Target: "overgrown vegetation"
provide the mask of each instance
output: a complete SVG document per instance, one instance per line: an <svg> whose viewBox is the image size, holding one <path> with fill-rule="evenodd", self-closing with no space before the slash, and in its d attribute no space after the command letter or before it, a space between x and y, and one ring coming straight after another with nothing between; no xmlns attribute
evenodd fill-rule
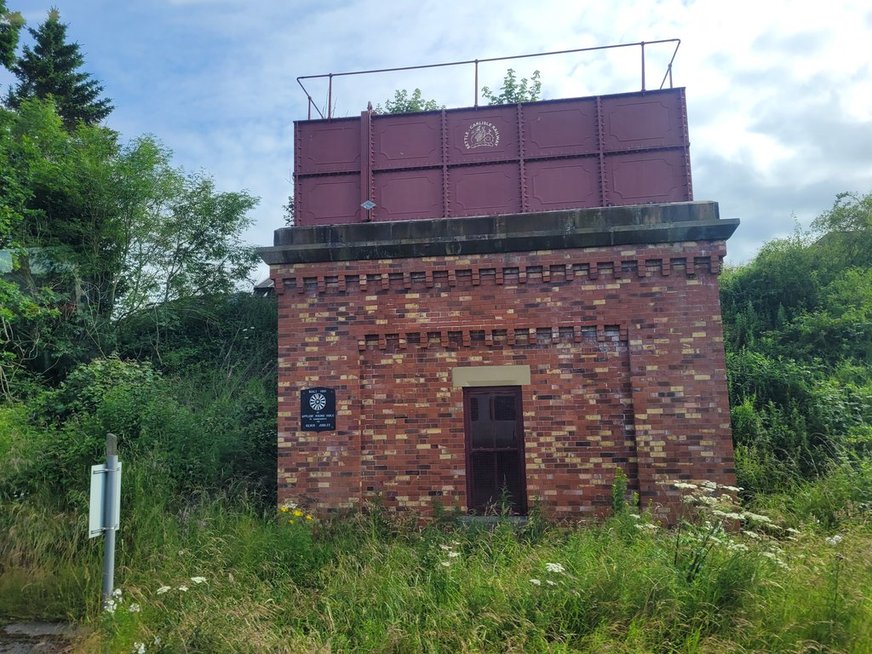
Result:
<svg viewBox="0 0 872 654"><path fill-rule="evenodd" d="M794 652L814 644L823 651L863 651L871 636L867 592L872 573L870 526L858 516L843 515L837 535L806 523L802 513L786 514L803 528L774 539L763 532L731 533L702 524L671 533L629 512L599 525L573 530L502 524L490 531L446 523L420 530L376 509L320 524L256 510L252 501L236 492L201 497L173 510L175 498L166 492L165 467L139 465L128 469L125 526L120 533L118 577L122 594L113 612L98 612L100 543L85 540L82 520L31 502L16 502L4 516L3 573L0 577L0 613L22 617L34 614L83 620L94 628L82 650L135 651L140 642L149 652L380 651L408 652L603 651L721 651Z"/></svg>
<svg viewBox="0 0 872 654"><path fill-rule="evenodd" d="M814 222L812 232L797 231L792 237L767 243L751 264L724 272L721 283L733 426L740 484L752 493L785 490L797 481L824 475L835 466L868 460L872 444L872 195L844 194Z"/></svg>
<svg viewBox="0 0 872 654"><path fill-rule="evenodd" d="M237 237L254 199L243 193L219 193L208 179L176 171L165 148L146 138L122 146L119 135L81 119L66 123L54 98L29 97L0 115L0 242L7 265L0 280L0 391L0 618L71 619L87 626L77 651L148 652L478 652L867 652L872 641L872 457L872 195L842 195L808 232L768 243L752 262L722 275L722 299L740 494L713 485L678 483L689 495L680 529L664 530L627 490L627 478L616 474L612 495L615 517L595 526L550 525L536 507L525 526L499 520L492 529L466 525L442 509L426 528L373 507L320 522L295 505L275 508L276 412L276 311L274 301L232 291L252 259ZM86 539L87 466L99 460L107 430L117 434L125 467L116 573L120 591L109 612L99 607L101 541ZM0 2L0 63L10 64L20 21ZM500 96L508 103L536 99L540 87L513 78Z"/></svg>

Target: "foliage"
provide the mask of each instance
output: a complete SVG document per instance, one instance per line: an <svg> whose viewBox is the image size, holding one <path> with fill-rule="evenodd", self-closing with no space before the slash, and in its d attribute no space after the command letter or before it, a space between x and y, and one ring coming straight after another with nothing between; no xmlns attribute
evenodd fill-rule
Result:
<svg viewBox="0 0 872 654"><path fill-rule="evenodd" d="M728 270L722 277L721 296L724 320L732 420L739 480L751 493L787 489L795 482L822 474L841 461L866 457L872 416L872 195L840 194L833 207L814 220L814 235L797 231L793 236L766 244L755 259L741 268Z"/></svg>
<svg viewBox="0 0 872 654"><path fill-rule="evenodd" d="M152 304L199 294L228 292L254 268L255 252L240 241L240 234L250 222L248 212L257 201L246 192L217 192L211 179L201 174L191 175L171 166L171 153L151 138L139 138L122 147L112 131L82 124L68 133L50 101L25 100L16 112L0 112L5 127L0 134L1 170L16 183L0 194L11 241L19 245L15 275L20 291L33 302L53 311L16 324L13 341L19 361L38 371L60 377L77 362L110 353L114 346L114 323Z"/></svg>
<svg viewBox="0 0 872 654"><path fill-rule="evenodd" d="M217 192L213 180L201 174L187 175L170 167L169 153L151 139L139 139L126 153L121 174L139 184L126 198L124 231L119 240L124 256L116 284L117 297L113 307L116 317L125 317L156 302L163 303L186 297L230 292L240 280L246 279L255 266L256 255L253 249L241 242L240 234L252 223L248 213L258 201L246 192Z"/></svg>
<svg viewBox="0 0 872 654"><path fill-rule="evenodd" d="M157 381L155 373L148 362L124 361L116 357L105 359L97 359L72 371L57 389L46 389L33 403L34 414L38 421L45 424L61 425L68 420L85 417L99 411L110 392L120 388L127 388L148 392L147 389L153 389Z"/></svg>
<svg viewBox="0 0 872 654"><path fill-rule="evenodd" d="M110 100L100 97L104 88L87 73L79 71L85 61L77 43L68 43L66 35L67 25L61 22L58 9L51 9L45 22L36 29L28 29L35 42L33 48L25 46L21 55L10 68L18 81L16 86L9 91L6 100L7 107L16 108L27 98L53 99L66 128L72 130L80 123L95 124L107 116L113 109Z"/></svg>
<svg viewBox="0 0 872 654"><path fill-rule="evenodd" d="M611 486L612 502L612 507L614 515L619 515L627 511L627 491L629 479L623 469L619 467L615 469L615 475Z"/></svg>
<svg viewBox="0 0 872 654"><path fill-rule="evenodd" d="M282 206L284 223L286 227L292 227L295 225L296 217L296 212L294 196L290 195L285 205Z"/></svg>
<svg viewBox="0 0 872 654"><path fill-rule="evenodd" d="M5 0L0 0L0 66L10 67L15 60L15 53L17 46L21 27L25 24L20 12L12 12L8 10Z"/></svg>
<svg viewBox="0 0 872 654"><path fill-rule="evenodd" d="M509 68L505 74L501 89L498 93L494 92L487 86L482 87L481 93L483 98L487 100L489 105L513 104L536 101L540 99L541 91L540 71L534 71L529 80L525 78L517 79L514 69Z"/></svg>
<svg viewBox="0 0 872 654"><path fill-rule="evenodd" d="M18 155L17 147L9 136L13 124L12 115L0 110L0 276L0 323L0 332L4 346L0 351L0 395L9 398L29 385L23 384L21 362L28 357L28 351L15 338L17 329L24 322L40 322L56 314L47 303L45 294L36 289L27 292L6 275L18 275L27 260L27 254L23 247L21 231L22 223L33 214L27 207L31 194L25 179L21 179L15 172L15 160Z"/></svg>
<svg viewBox="0 0 872 654"><path fill-rule="evenodd" d="M822 214L813 222L812 227L821 237L818 246L829 266L838 269L846 269L855 267L868 268L872 262L872 192L864 195L844 192L838 195L832 208Z"/></svg>
<svg viewBox="0 0 872 654"><path fill-rule="evenodd" d="M27 405L34 425L28 428L37 456L23 457L14 474L0 481L0 498L49 490L62 507L77 506L87 488L86 467L100 458L107 431L118 435L120 450L132 464L143 458L173 462L167 479L179 500L203 489L217 490L228 484L240 485L269 503L275 494L276 403L275 351L276 333L275 304L271 299L232 295L164 305L160 313L126 325L122 339L125 353L138 353L140 361L115 357L94 360L73 370L58 387L45 389Z"/></svg>
<svg viewBox="0 0 872 654"><path fill-rule="evenodd" d="M415 88L411 93L405 89L401 89L395 90L393 98L386 99L384 106L380 105L376 107L375 112L381 114L397 114L436 110L440 109L440 105L434 99L424 100L421 89Z"/></svg>

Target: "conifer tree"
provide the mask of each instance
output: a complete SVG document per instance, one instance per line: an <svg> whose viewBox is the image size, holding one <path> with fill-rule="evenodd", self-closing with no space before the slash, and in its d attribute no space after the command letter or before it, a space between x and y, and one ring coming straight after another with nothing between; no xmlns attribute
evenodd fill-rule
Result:
<svg viewBox="0 0 872 654"><path fill-rule="evenodd" d="M66 39L67 25L61 22L58 9L51 9L46 21L36 29L28 28L35 41L33 48L25 46L21 55L11 68L18 82L8 93L6 103L10 108L17 108L24 99L36 97L43 99L51 97L54 101L66 127L71 130L79 121L93 125L106 117L113 109L109 99L100 97L104 88L87 73L79 71L85 60L77 43L68 43Z"/></svg>

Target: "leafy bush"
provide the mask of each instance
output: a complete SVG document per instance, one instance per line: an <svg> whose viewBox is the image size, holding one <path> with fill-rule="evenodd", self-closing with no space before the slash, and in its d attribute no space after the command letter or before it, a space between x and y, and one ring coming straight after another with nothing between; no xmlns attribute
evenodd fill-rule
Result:
<svg viewBox="0 0 872 654"><path fill-rule="evenodd" d="M864 433L872 421L872 383L856 384L851 378L862 380L866 373L849 364L841 366L841 377L830 373L824 365L771 357L749 348L727 354L727 360L732 423L740 485L754 492L767 492L786 488L793 481L812 478L829 469L833 463L864 451Z"/></svg>
<svg viewBox="0 0 872 654"><path fill-rule="evenodd" d="M67 504L80 505L87 489L89 466L102 460L107 431L118 435L120 456L130 465L156 457L164 461L169 472L164 478L178 502L204 490L216 490L231 484L241 484L257 493L266 502L273 502L275 490L275 390L257 379L232 377L228 380L174 379L163 376L147 362L126 361L114 357L96 360L75 369L58 388L44 391L31 405L35 424L28 429L35 435L27 462L16 468L13 475L6 465L7 487L15 492L33 492L39 487Z"/></svg>
<svg viewBox="0 0 872 654"><path fill-rule="evenodd" d="M103 359L97 359L72 371L57 389L48 389L40 395L33 404L34 417L39 423L58 426L71 419L93 415L104 406L111 394L110 404L124 401L121 394L130 394L128 409L141 404L158 389L158 377L150 363L110 357ZM111 419L108 410L103 413Z"/></svg>

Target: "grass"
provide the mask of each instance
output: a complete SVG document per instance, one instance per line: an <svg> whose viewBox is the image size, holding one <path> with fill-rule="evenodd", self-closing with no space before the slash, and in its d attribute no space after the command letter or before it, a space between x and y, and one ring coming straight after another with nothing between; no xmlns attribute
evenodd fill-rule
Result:
<svg viewBox="0 0 872 654"><path fill-rule="evenodd" d="M87 628L75 651L146 652L685 652L689 653L806 652L872 653L872 468L866 463L846 464L815 482L797 484L789 493L759 497L752 508L795 530L771 530L776 537L725 530L702 520L668 531L617 503L618 516L595 526L549 525L535 514L525 526L504 522L486 527L460 524L442 512L438 523L424 527L375 507L318 523L275 512L250 483L197 492L192 485L181 486L165 455L149 448L126 455L116 575L121 597L114 613L100 608L102 540L86 538L87 496L73 485L54 497L28 478L28 465L51 433L36 433L20 407L3 407L0 416L0 619L68 619Z"/></svg>
<svg viewBox="0 0 872 654"><path fill-rule="evenodd" d="M827 544L828 533L810 523L792 540L762 543L738 534L719 534L717 543L690 575L705 526L669 532L628 514L588 527L520 527L503 523L489 530L451 524L420 529L396 521L376 509L317 524L287 524L286 514L261 513L252 499L232 494L195 498L181 505L161 493L160 472L143 465L127 470L126 518L119 539L117 581L123 595L114 614L99 611L101 540L84 538L84 517L52 512L46 497L6 502L0 515L0 615L12 618L67 618L92 628L78 645L79 651L131 652L139 642L150 652L806 652L869 652L872 641L872 525L860 518L841 524L838 543ZM781 565L766 554L776 547Z"/></svg>

